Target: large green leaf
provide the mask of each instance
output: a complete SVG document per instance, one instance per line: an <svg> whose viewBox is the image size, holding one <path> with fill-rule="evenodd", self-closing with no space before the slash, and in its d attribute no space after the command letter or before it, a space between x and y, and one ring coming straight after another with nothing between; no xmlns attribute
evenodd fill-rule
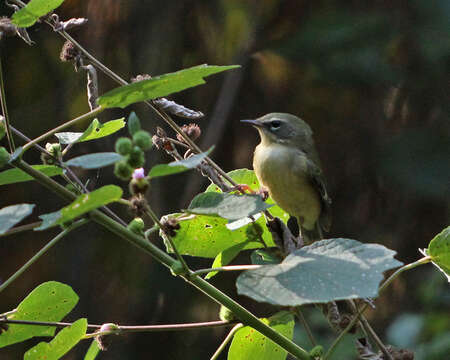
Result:
<svg viewBox="0 0 450 360"><path fill-rule="evenodd" d="M96 153L84 155L68 160L65 164L71 166L80 167L86 169L95 169L111 165L118 161L122 159L121 155L114 152L105 152L101 153Z"/></svg>
<svg viewBox="0 0 450 360"><path fill-rule="evenodd" d="M52 11L61 5L65 0L30 0L26 6L15 13L12 17L12 21L16 26L24 28L27 27L32 26L40 17L45 15Z"/></svg>
<svg viewBox="0 0 450 360"><path fill-rule="evenodd" d="M31 214L35 205L33 204L19 204L5 207L0 210L0 235L3 234L16 224L23 220L26 217Z"/></svg>
<svg viewBox="0 0 450 360"><path fill-rule="evenodd" d="M287 352L271 340L249 326L245 326L236 332L233 338L228 354L228 360L286 360ZM283 335L292 340L294 328L294 318L292 314L286 311L281 311L266 319L260 319L266 324Z"/></svg>
<svg viewBox="0 0 450 360"><path fill-rule="evenodd" d="M34 179L34 178L21 170L16 168L12 169L0 172L0 185L3 185L16 183L29 181ZM63 170L59 167L51 165L32 165L33 169L40 171L44 174L48 176L54 176L63 174Z"/></svg>
<svg viewBox="0 0 450 360"><path fill-rule="evenodd" d="M252 190L256 192L260 189L260 185L258 180L253 170L242 168L244 169L239 169L226 173L238 184L244 184L249 186ZM275 205L270 208L269 212L274 216L278 217L286 223L291 216L274 203L274 201L269 197L265 202L270 205ZM222 191L214 184L210 184L206 190L206 192L211 192L213 191L218 192Z"/></svg>
<svg viewBox="0 0 450 360"><path fill-rule="evenodd" d="M174 161L167 164L160 164L153 166L149 172L148 177L152 178L170 175L187 171L196 167L210 154L214 147L212 147L205 152L198 154L192 156L184 160Z"/></svg>
<svg viewBox="0 0 450 360"><path fill-rule="evenodd" d="M27 351L24 356L24 360L55 360L59 359L64 355L82 339L86 333L87 327L87 320L83 318L78 320L68 327L61 330L51 342L41 342Z"/></svg>
<svg viewBox="0 0 450 360"><path fill-rule="evenodd" d="M37 287L19 304L15 313L11 315L8 315L8 319L15 320L43 321L50 322L54 322L62 320L64 316L70 312L78 302L78 296L70 286L55 281L51 281L42 284ZM8 330L1 333L0 338L0 347L2 347L26 340L36 336L53 336L56 329L55 327L47 326L9 324Z"/></svg>
<svg viewBox="0 0 450 360"><path fill-rule="evenodd" d="M444 273L450 283L450 226L446 228L432 239L426 252L432 259L433 264Z"/></svg>
<svg viewBox="0 0 450 360"><path fill-rule="evenodd" d="M186 211L193 214L210 215L215 215L232 221L253 215L263 211L272 206L273 205L266 204L259 195L253 194L245 194L239 195L227 193L206 192L196 196L194 198Z"/></svg>
<svg viewBox="0 0 450 360"><path fill-rule="evenodd" d="M96 119L94 119L87 129L83 132L63 132L55 134L61 144L68 144L93 140L108 136L116 132L124 127L125 123L124 118L120 118L122 119L112 120L102 124Z"/></svg>
<svg viewBox="0 0 450 360"><path fill-rule="evenodd" d="M264 247L260 240L261 238L268 247L276 246L273 242L272 238L265 225L265 220L261 217L255 222L239 228L239 229L232 231L227 228L227 220L219 217L215 217L198 215L193 215L186 218L181 218L179 222L180 228L172 238L178 250L181 254L209 258L215 258L218 254L227 249L239 244L245 244L244 249L252 249ZM171 251L170 245L166 242L167 251ZM181 214L172 214L171 217L176 217Z"/></svg>
<svg viewBox="0 0 450 360"><path fill-rule="evenodd" d="M80 195L69 205L55 212L39 216L43 221L40 227L34 229L36 230L43 230L48 228L66 223L90 211L112 202L119 200L121 197L123 192L120 187L113 185L107 185L89 193Z"/></svg>
<svg viewBox="0 0 450 360"><path fill-rule="evenodd" d="M245 248L246 244L244 241L243 243L239 243L233 246L228 248L221 252L216 256L212 265L211 264L211 268L215 268L222 267L227 265ZM219 271L210 271L205 277L205 279L209 279L216 275Z"/></svg>
<svg viewBox="0 0 450 360"><path fill-rule="evenodd" d="M311 303L325 303L336 300L372 297L377 296L379 284L383 278L383 271L402 265L402 263L393 258L395 252L378 244L364 244L355 240L339 238L319 241L304 247L292 253L281 263L277 265L267 265L255 270L243 272L237 279L238 294L246 295L258 301L285 306L296 306Z"/></svg>
<svg viewBox="0 0 450 360"><path fill-rule="evenodd" d="M124 108L133 103L149 100L165 96L177 92L205 83L204 78L210 75L239 67L238 65L224 66L209 66L205 64L174 72L162 75L150 79L129 84L109 91L98 99L98 104L106 108L117 107Z"/></svg>

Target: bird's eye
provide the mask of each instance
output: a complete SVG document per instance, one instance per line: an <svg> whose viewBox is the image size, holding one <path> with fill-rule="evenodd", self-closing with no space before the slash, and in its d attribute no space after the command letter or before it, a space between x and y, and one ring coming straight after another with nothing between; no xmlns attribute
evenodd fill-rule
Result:
<svg viewBox="0 0 450 360"><path fill-rule="evenodd" d="M274 121L271 121L270 125L272 130L274 130L278 129L281 125L281 121L277 120L272 120Z"/></svg>

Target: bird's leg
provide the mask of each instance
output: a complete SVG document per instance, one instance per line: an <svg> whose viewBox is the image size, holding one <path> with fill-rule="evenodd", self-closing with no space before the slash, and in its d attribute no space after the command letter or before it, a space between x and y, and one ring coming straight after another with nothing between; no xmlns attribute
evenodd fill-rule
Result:
<svg viewBox="0 0 450 360"><path fill-rule="evenodd" d="M288 227L277 217L273 218L275 219L268 220L267 224L268 228L272 235L274 241L281 250L286 255L296 250L296 238L292 234Z"/></svg>

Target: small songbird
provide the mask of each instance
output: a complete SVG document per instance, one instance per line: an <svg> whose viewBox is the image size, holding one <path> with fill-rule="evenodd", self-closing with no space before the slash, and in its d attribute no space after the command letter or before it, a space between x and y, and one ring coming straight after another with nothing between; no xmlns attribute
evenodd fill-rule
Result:
<svg viewBox="0 0 450 360"><path fill-rule="evenodd" d="M253 164L254 170L261 185L267 189L271 198L285 211L297 219L303 240L307 243L323 238L323 230L328 231L331 224L331 200L327 193L318 155L314 143L310 126L304 121L298 117L287 113L270 113L255 120L240 120L243 122L250 123L258 130L261 140L254 153Z"/></svg>

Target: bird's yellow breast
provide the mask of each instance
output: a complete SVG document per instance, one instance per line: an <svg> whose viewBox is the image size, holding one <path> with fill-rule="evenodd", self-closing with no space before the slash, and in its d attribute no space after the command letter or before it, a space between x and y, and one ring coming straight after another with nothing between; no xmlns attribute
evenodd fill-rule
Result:
<svg viewBox="0 0 450 360"><path fill-rule="evenodd" d="M257 177L261 185L265 186L268 190L271 197L280 207L291 215L297 217L302 227L308 230L313 229L321 211L321 204L319 195L311 182L308 172L307 160L305 154L298 150L281 144L271 143L273 144L261 144L256 147L253 162L253 166Z"/></svg>

